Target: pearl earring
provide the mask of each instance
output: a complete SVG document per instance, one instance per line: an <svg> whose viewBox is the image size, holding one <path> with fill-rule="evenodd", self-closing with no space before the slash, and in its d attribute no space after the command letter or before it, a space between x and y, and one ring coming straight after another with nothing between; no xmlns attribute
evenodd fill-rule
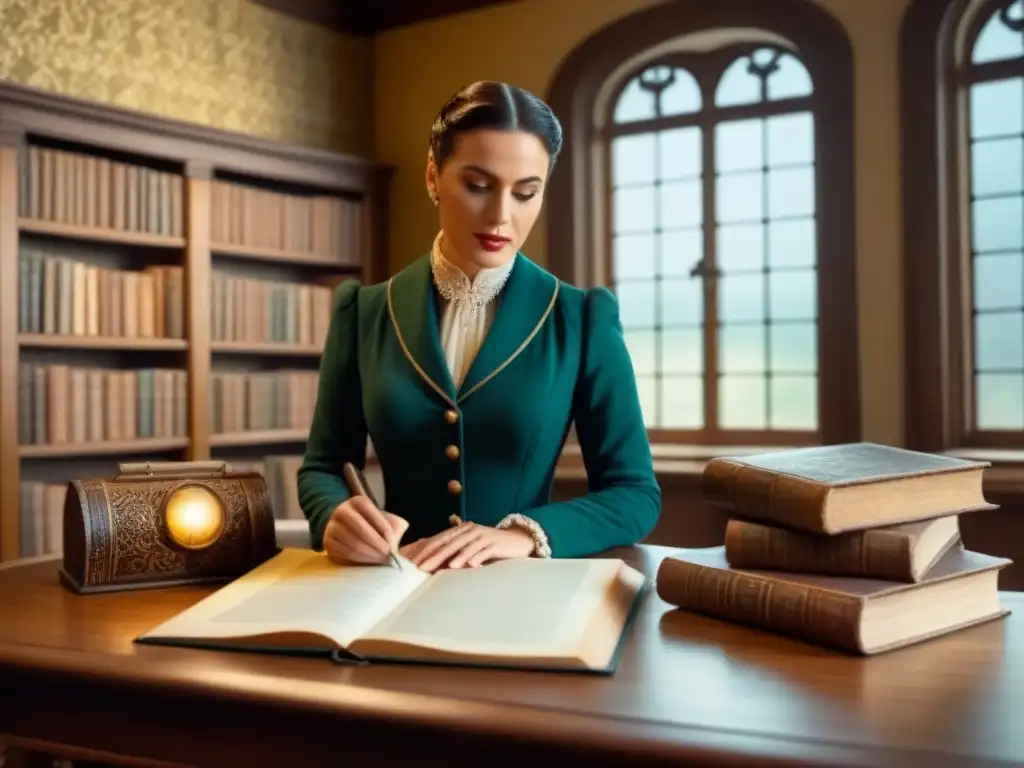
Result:
<svg viewBox="0 0 1024 768"><path fill-rule="evenodd" d="M436 192L432 187L428 191L428 195L432 203L436 206L439 204L439 200L438 196Z"/></svg>

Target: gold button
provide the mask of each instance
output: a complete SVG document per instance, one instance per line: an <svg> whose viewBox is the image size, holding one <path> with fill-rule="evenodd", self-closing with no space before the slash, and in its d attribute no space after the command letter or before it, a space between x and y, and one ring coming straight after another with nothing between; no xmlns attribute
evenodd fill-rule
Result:
<svg viewBox="0 0 1024 768"><path fill-rule="evenodd" d="M454 495L457 495L461 493L462 489L462 485L459 481L455 480L451 480L448 484L448 491Z"/></svg>
<svg viewBox="0 0 1024 768"><path fill-rule="evenodd" d="M454 460L459 458L460 454L459 448L455 445L449 445L446 449L446 456L450 459Z"/></svg>
<svg viewBox="0 0 1024 768"><path fill-rule="evenodd" d="M454 410L447 410L445 416L447 423L451 424L455 424L458 419L458 413Z"/></svg>

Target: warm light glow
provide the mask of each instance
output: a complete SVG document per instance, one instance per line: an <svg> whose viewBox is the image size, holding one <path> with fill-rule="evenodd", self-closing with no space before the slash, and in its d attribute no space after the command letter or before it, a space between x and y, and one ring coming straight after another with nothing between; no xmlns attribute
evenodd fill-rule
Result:
<svg viewBox="0 0 1024 768"><path fill-rule="evenodd" d="M197 486L187 486L176 491L166 504L165 517L168 533L173 541L183 547L191 549L201 549L213 543L223 530L225 522L225 513L220 501L210 490Z"/></svg>

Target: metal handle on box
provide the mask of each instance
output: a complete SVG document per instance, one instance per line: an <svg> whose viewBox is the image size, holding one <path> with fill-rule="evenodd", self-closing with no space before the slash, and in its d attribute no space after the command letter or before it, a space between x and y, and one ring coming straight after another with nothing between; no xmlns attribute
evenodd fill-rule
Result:
<svg viewBox="0 0 1024 768"><path fill-rule="evenodd" d="M123 479L135 477L156 478L190 477L205 476L223 476L231 472L231 466L225 461L208 460L210 461L155 462L119 463L118 468L118 479Z"/></svg>

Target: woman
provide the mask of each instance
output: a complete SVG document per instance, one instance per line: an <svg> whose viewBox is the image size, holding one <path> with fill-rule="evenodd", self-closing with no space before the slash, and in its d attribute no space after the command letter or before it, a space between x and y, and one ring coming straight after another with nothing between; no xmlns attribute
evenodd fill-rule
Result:
<svg viewBox="0 0 1024 768"><path fill-rule="evenodd" d="M338 562L380 563L404 540L400 552L423 570L478 566L494 560L523 557L580 557L641 540L655 527L661 500L630 359L623 338L616 299L605 287L582 291L560 281L519 252L540 213L546 183L561 146L561 127L545 103L520 88L497 82L477 82L457 94L442 108L433 125L426 171L427 191L439 211L440 229L431 250L383 284L363 287L353 280L338 287L321 367L317 405L298 482L300 502L310 524L312 544ZM558 457L573 422L588 473L589 493L578 499L550 504L549 493ZM384 473L386 513L364 497L351 497L340 470L345 462L363 467L369 434Z"/></svg>

